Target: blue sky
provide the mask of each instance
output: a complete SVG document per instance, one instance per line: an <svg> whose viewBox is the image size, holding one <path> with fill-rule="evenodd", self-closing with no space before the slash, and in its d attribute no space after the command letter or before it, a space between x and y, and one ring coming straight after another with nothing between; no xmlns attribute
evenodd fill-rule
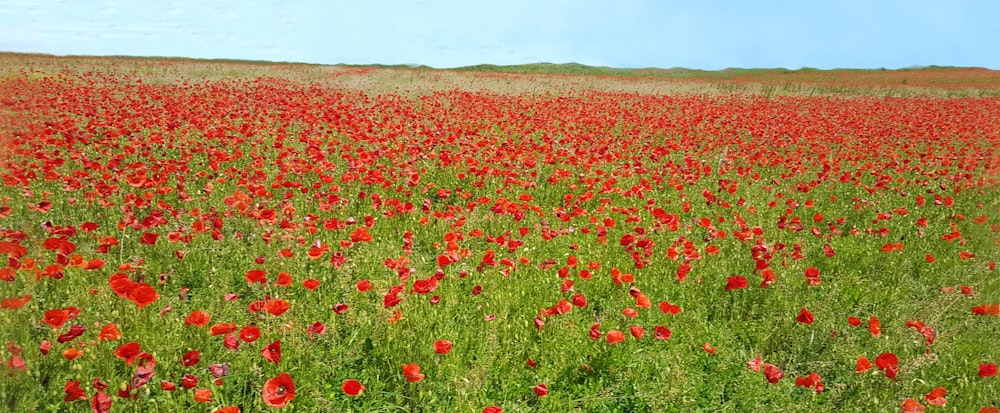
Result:
<svg viewBox="0 0 1000 413"><path fill-rule="evenodd" d="M618 67L684 67L712 70L734 67L898 68L916 65L977 66L1000 70L1000 0L831 0L827 1L651 0L372 0L342 1L183 0L169 1L6 0L0 3L0 51L36 52L60 55L122 55L249 59L333 64L340 63L424 64L435 67L453 67L483 63L506 64L541 62L571 62Z"/></svg>

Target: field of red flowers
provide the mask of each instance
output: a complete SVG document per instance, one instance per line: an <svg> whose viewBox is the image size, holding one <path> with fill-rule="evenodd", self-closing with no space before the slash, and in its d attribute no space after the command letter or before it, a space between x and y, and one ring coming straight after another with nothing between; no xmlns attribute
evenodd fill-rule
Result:
<svg viewBox="0 0 1000 413"><path fill-rule="evenodd" d="M854 82L849 93L759 94L759 88L708 87L705 80L472 73L5 55L0 74L0 411L214 411L381 411L556 412L775 411L998 412L1000 347L1000 97L979 94L980 77L935 94L931 73L906 97L864 95Z"/></svg>

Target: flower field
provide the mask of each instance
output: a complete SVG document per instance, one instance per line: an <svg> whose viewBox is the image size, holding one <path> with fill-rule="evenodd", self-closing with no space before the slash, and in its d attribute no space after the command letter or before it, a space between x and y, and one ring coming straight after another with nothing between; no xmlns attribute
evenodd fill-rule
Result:
<svg viewBox="0 0 1000 413"><path fill-rule="evenodd" d="M721 411L996 412L1000 402L1000 269L1000 81L994 71L949 69L871 74L847 72L686 77L596 76L330 67L158 60L61 58L0 54L0 410L23 412L256 412L260 411L371 412L660 412Z"/></svg>

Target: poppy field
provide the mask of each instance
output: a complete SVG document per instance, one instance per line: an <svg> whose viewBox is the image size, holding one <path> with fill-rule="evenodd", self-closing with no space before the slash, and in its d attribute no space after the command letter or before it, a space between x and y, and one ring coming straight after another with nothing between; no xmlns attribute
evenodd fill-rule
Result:
<svg viewBox="0 0 1000 413"><path fill-rule="evenodd" d="M852 411L865 412L996 412L1000 402L1000 128L1000 79L993 71L954 69L868 74L809 72L790 81L777 72L730 78L557 75L130 59L67 58L0 55L0 410L22 412L527 412Z"/></svg>

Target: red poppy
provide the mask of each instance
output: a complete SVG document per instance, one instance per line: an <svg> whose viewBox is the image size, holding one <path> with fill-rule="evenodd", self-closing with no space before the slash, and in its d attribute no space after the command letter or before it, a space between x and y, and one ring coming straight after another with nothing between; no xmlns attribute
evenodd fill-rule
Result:
<svg viewBox="0 0 1000 413"><path fill-rule="evenodd" d="M317 289L320 284L320 281L313 279L307 279L302 282L303 287L309 290L313 291Z"/></svg>
<svg viewBox="0 0 1000 413"><path fill-rule="evenodd" d="M658 325L654 327L654 337L659 340L667 340L671 338L672 334L671 330L664 326L660 326Z"/></svg>
<svg viewBox="0 0 1000 413"><path fill-rule="evenodd" d="M340 303L333 305L333 310L337 315L341 315L345 313L349 308L346 304Z"/></svg>
<svg viewBox="0 0 1000 413"><path fill-rule="evenodd" d="M911 398L908 398L902 402L902 413L923 413L927 410L921 403Z"/></svg>
<svg viewBox="0 0 1000 413"><path fill-rule="evenodd" d="M447 354L451 351L452 347L452 343L448 340L436 340L433 345L436 353L439 354Z"/></svg>
<svg viewBox="0 0 1000 413"><path fill-rule="evenodd" d="M245 279L249 284L258 283L265 285L268 283L266 276L266 272L262 270L258 269L248 271L245 275Z"/></svg>
<svg viewBox="0 0 1000 413"><path fill-rule="evenodd" d="M103 341L106 340L110 341L120 339L121 335L115 323L110 323L103 326L99 333L98 338L99 341Z"/></svg>
<svg viewBox="0 0 1000 413"><path fill-rule="evenodd" d="M235 323L229 322L231 323L221 323L213 325L210 329L210 335L215 336L228 334L236 331L237 327Z"/></svg>
<svg viewBox="0 0 1000 413"><path fill-rule="evenodd" d="M675 315L679 314L682 310L680 306L668 303L670 302L663 301L659 305L660 310L665 314L671 314Z"/></svg>
<svg viewBox="0 0 1000 413"><path fill-rule="evenodd" d="M644 328L641 326L637 325L634 325L630 326L630 333L634 338L639 339L643 338L644 334Z"/></svg>
<svg viewBox="0 0 1000 413"><path fill-rule="evenodd" d="M813 388L816 393L822 393L825 387L821 380L821 378L816 372L812 372L806 377L802 377L796 378L795 385L798 387L802 387Z"/></svg>
<svg viewBox="0 0 1000 413"><path fill-rule="evenodd" d="M212 402L212 390L205 388L200 388L195 390L193 398L195 402L204 403Z"/></svg>
<svg viewBox="0 0 1000 413"><path fill-rule="evenodd" d="M359 280L356 284L356 289L360 292L366 292L372 289L372 284L367 280Z"/></svg>
<svg viewBox="0 0 1000 413"><path fill-rule="evenodd" d="M814 316L807 309L803 307L800 312L796 318L797 321L806 324L813 324L814 320Z"/></svg>
<svg viewBox="0 0 1000 413"><path fill-rule="evenodd" d="M295 395L295 384L291 376L283 372L277 376L267 380L264 384L262 394L265 404L274 408L283 408L286 404L294 399Z"/></svg>
<svg viewBox="0 0 1000 413"><path fill-rule="evenodd" d="M69 313L64 309L54 309L45 311L43 320L42 321L50 325L55 329L57 329L63 325L68 319Z"/></svg>
<svg viewBox="0 0 1000 413"><path fill-rule="evenodd" d="M927 403L933 406L943 406L947 404L947 401L944 396L948 391L943 387L938 386L930 392L925 395L925 399Z"/></svg>
<svg viewBox="0 0 1000 413"><path fill-rule="evenodd" d="M772 384L776 384L785 376L781 369L774 365L767 362L764 366L764 374L768 382Z"/></svg>
<svg viewBox="0 0 1000 413"><path fill-rule="evenodd" d="M705 342L704 344L703 342L703 349L706 353L714 355L716 352L717 347L711 346L709 342Z"/></svg>
<svg viewBox="0 0 1000 413"><path fill-rule="evenodd" d="M283 287L292 285L293 279L291 274L287 272L280 272L276 275L277 281L274 285Z"/></svg>
<svg viewBox="0 0 1000 413"><path fill-rule="evenodd" d="M808 285L819 285L821 281L820 280L820 271L814 267L810 267L805 270L805 275Z"/></svg>
<svg viewBox="0 0 1000 413"><path fill-rule="evenodd" d="M181 363L184 367L188 367L192 366L196 364L200 361L200 352L197 350L193 350L186 353L182 356Z"/></svg>
<svg viewBox="0 0 1000 413"><path fill-rule="evenodd" d="M618 330L611 330L606 333L606 338L609 344L610 345L614 345L620 342L624 341L625 337L623 332Z"/></svg>
<svg viewBox="0 0 1000 413"><path fill-rule="evenodd" d="M139 242L142 244L155 245L158 238L160 234L147 232L140 237Z"/></svg>
<svg viewBox="0 0 1000 413"><path fill-rule="evenodd" d="M856 327L860 326L861 322L860 318L853 316L849 316L848 319L848 324L852 326Z"/></svg>
<svg viewBox="0 0 1000 413"><path fill-rule="evenodd" d="M161 380L160 384L161 390L171 392L176 390L177 386L175 383L164 380Z"/></svg>
<svg viewBox="0 0 1000 413"><path fill-rule="evenodd" d="M1000 315L1000 304L987 304L973 307L972 312L976 315Z"/></svg>
<svg viewBox="0 0 1000 413"><path fill-rule="evenodd" d="M596 340L603 336L603 332L599 331L600 325L599 323L595 323L590 327L589 332L589 336L594 340Z"/></svg>
<svg viewBox="0 0 1000 413"><path fill-rule="evenodd" d="M898 365L899 361L897 357L894 353L881 353L875 360L875 366L881 370L885 370L890 367L894 365Z"/></svg>
<svg viewBox="0 0 1000 413"><path fill-rule="evenodd" d="M64 399L65 402L70 402L80 400L87 400L88 398L86 395L84 390L80 387L81 383L80 381L67 380L64 389L65 394Z"/></svg>
<svg viewBox="0 0 1000 413"><path fill-rule="evenodd" d="M357 396L365 391L365 387L358 381L354 379L346 379L342 384L342 389L343 393L349 396Z"/></svg>
<svg viewBox="0 0 1000 413"><path fill-rule="evenodd" d="M210 322L211 318L211 314L207 312L200 310L193 310L190 314L185 320L185 324L189 325L193 325L202 328L206 326Z"/></svg>
<svg viewBox="0 0 1000 413"><path fill-rule="evenodd" d="M881 322L874 316L869 319L868 329L873 336L877 337L881 337Z"/></svg>
<svg viewBox="0 0 1000 413"><path fill-rule="evenodd" d="M533 387L533 389L534 393L540 397L542 397L546 396L549 392L547 385L543 384L539 384Z"/></svg>
<svg viewBox="0 0 1000 413"><path fill-rule="evenodd" d="M408 364L403 364L402 366L403 374L407 381L412 382L418 382L424 379L425 375L422 373L420 373L420 366L415 363L410 363Z"/></svg>
<svg viewBox="0 0 1000 413"><path fill-rule="evenodd" d="M184 374L181 379L181 386L185 389L190 389L196 387L200 381L198 377L191 374Z"/></svg>
<svg viewBox="0 0 1000 413"><path fill-rule="evenodd" d="M495 406L487 406L487 407L483 409L482 413L502 413L503 411L501 407Z"/></svg>
<svg viewBox="0 0 1000 413"><path fill-rule="evenodd" d="M724 289L726 291L740 289L744 289L748 288L748 282L746 278L742 276L732 276L727 278L727 283Z"/></svg>
<svg viewBox="0 0 1000 413"><path fill-rule="evenodd" d="M997 364L993 363L983 363L979 365L978 376L982 378L990 377L994 377L998 375L998 368Z"/></svg>
<svg viewBox="0 0 1000 413"><path fill-rule="evenodd" d="M865 356L861 356L857 359L856 366L856 373L861 373L870 370L872 367L872 365L868 358L864 357Z"/></svg>
<svg viewBox="0 0 1000 413"><path fill-rule="evenodd" d="M141 353L141 349L140 345L136 342L129 342L118 346L114 352L115 356L123 360L127 360L131 359Z"/></svg>
<svg viewBox="0 0 1000 413"><path fill-rule="evenodd" d="M144 282L134 283L127 293L127 298L135 304L140 309L156 301L159 297L158 293L151 286Z"/></svg>
<svg viewBox="0 0 1000 413"><path fill-rule="evenodd" d="M105 413L109 412L111 408L112 402L111 398L107 394L102 391L97 391L94 395L91 400L91 409L93 413Z"/></svg>
<svg viewBox="0 0 1000 413"><path fill-rule="evenodd" d="M63 357L68 360L72 360L84 354L83 351L76 347L72 347L61 352ZM16 358L17 356L13 356Z"/></svg>
<svg viewBox="0 0 1000 413"><path fill-rule="evenodd" d="M267 346L261 351L261 355L267 360L272 363L276 365L280 362L281 354L281 345L280 340L276 340Z"/></svg>
<svg viewBox="0 0 1000 413"><path fill-rule="evenodd" d="M261 336L261 332L257 326L249 325L242 328L239 333L239 338L243 341L247 343L252 343L257 340Z"/></svg>
<svg viewBox="0 0 1000 413"><path fill-rule="evenodd" d="M285 313L289 308L289 304L287 301L280 299L271 299L264 302L263 310L275 316L279 316Z"/></svg>

